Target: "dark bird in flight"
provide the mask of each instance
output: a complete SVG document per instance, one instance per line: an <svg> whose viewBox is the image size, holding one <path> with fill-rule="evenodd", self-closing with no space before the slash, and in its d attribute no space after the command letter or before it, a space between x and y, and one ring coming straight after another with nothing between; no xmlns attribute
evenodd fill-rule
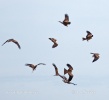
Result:
<svg viewBox="0 0 109 100"><path fill-rule="evenodd" d="M8 39L7 41L2 44L2 47L5 43L10 42L12 42L16 44L20 50L21 48L19 44L16 40L12 39Z"/></svg>
<svg viewBox="0 0 109 100"><path fill-rule="evenodd" d="M73 78L73 74L72 73L73 67L69 64L65 64L67 65L69 69L67 71L64 67L64 75L66 74L70 75L69 76L68 82L70 82Z"/></svg>
<svg viewBox="0 0 109 100"><path fill-rule="evenodd" d="M43 63L40 63L36 65L32 64L25 64L25 66L28 66L32 68L33 70L34 71L38 65L47 65Z"/></svg>
<svg viewBox="0 0 109 100"><path fill-rule="evenodd" d="M91 57L95 57L94 58L92 62L98 61L97 60L101 57L99 55L101 54L95 53L89 53L94 55Z"/></svg>
<svg viewBox="0 0 109 100"><path fill-rule="evenodd" d="M52 65L54 66L55 70L55 76L58 76L59 75L58 70L58 69L54 63Z"/></svg>
<svg viewBox="0 0 109 100"><path fill-rule="evenodd" d="M60 23L66 26L72 23L70 21L69 23L69 18L68 14L65 14L65 20L64 18L63 22L59 21Z"/></svg>
<svg viewBox="0 0 109 100"><path fill-rule="evenodd" d="M68 79L64 76L63 76L58 73L58 69L54 63L52 65L54 66L55 70L55 76L60 76L63 80L64 83L73 84L73 85L77 85L77 84L70 82L72 78L72 76L70 72L68 72L69 74L69 78ZM71 70L72 68L68 68ZM70 67L69 64L67 65Z"/></svg>
<svg viewBox="0 0 109 100"><path fill-rule="evenodd" d="M93 36L91 32L87 31L86 30L87 34L85 39L83 36L82 40L84 41L85 40L89 41L88 40L92 39Z"/></svg>
<svg viewBox="0 0 109 100"><path fill-rule="evenodd" d="M56 41L58 41L54 38L49 38L49 40L50 40L54 43L52 47L53 48L57 47L58 45Z"/></svg>

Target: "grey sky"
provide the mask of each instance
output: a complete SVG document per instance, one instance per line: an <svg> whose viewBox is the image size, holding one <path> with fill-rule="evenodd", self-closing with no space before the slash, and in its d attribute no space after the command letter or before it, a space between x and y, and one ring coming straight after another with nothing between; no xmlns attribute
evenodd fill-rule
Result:
<svg viewBox="0 0 109 100"><path fill-rule="evenodd" d="M108 29L109 23L109 1L107 0L67 0L69 1L57 0L52 1L50 0L0 0L0 38L1 36L0 42L1 46L7 39L13 38L17 40L21 46L21 50L19 50L15 44L11 43L7 43L3 46L0 47L0 54L1 60L0 67L0 98L3 100L15 99L18 100L30 100L30 99L34 100L38 99L39 100L56 100L60 99L67 100L65 99L73 100L71 99L80 100L101 100L109 98L109 80L107 80L109 76L109 69L108 64L109 66L108 56L109 48L108 44L109 40L109 27ZM63 69L68 67L65 64L69 63L73 66L74 70L73 71L74 77L72 82L79 84L76 86L70 85L63 83L61 78L52 76L55 74L52 62L56 64L59 70L60 74L64 75L63 74ZM46 63L46 66L38 66L36 70L32 74L32 69L26 66L25 67L25 63L29 63L38 64L39 62ZM69 19L72 23L67 28L57 21L63 21L65 13L69 14ZM86 37L86 31L89 30L94 35L93 39L88 42L86 41L82 41L82 37ZM92 63L93 58L90 52L95 52L100 53L100 58L97 62ZM53 49L52 48L52 42L47 38L56 38L59 46Z"/></svg>

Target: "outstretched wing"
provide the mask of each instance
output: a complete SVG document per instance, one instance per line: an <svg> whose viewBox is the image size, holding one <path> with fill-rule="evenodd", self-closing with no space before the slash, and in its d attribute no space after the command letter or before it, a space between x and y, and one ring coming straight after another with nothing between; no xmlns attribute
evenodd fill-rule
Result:
<svg viewBox="0 0 109 100"><path fill-rule="evenodd" d="M38 63L37 66L40 65L47 65L43 63Z"/></svg>
<svg viewBox="0 0 109 100"><path fill-rule="evenodd" d="M69 82L73 79L73 75L69 75L68 82Z"/></svg>
<svg viewBox="0 0 109 100"><path fill-rule="evenodd" d="M99 53L89 53L97 56L99 56Z"/></svg>
<svg viewBox="0 0 109 100"><path fill-rule="evenodd" d="M63 79L67 81L67 78L66 77L59 74L59 76Z"/></svg>
<svg viewBox="0 0 109 100"><path fill-rule="evenodd" d="M32 64L25 64L25 66L30 66L28 67L34 68L34 65Z"/></svg>
<svg viewBox="0 0 109 100"><path fill-rule="evenodd" d="M89 31L85 31L87 32L87 35L91 35L93 34Z"/></svg>
<svg viewBox="0 0 109 100"><path fill-rule="evenodd" d="M57 47L59 45L56 43L54 43L52 47L53 48Z"/></svg>
<svg viewBox="0 0 109 100"><path fill-rule="evenodd" d="M54 38L48 38L54 43L56 43L57 40Z"/></svg>
<svg viewBox="0 0 109 100"><path fill-rule="evenodd" d="M65 14L65 17L64 22L69 22L69 18L68 14Z"/></svg>
<svg viewBox="0 0 109 100"><path fill-rule="evenodd" d="M56 75L59 75L58 70L58 69L54 63L52 65L54 66Z"/></svg>
<svg viewBox="0 0 109 100"><path fill-rule="evenodd" d="M16 40L12 39L8 39L7 41L2 44L2 47L5 43L10 42L12 42L16 44L20 50L20 48L21 48L19 44Z"/></svg>
<svg viewBox="0 0 109 100"><path fill-rule="evenodd" d="M98 60L100 58L94 58L92 62L94 62Z"/></svg>
<svg viewBox="0 0 109 100"><path fill-rule="evenodd" d="M93 61L91 62L94 62L98 60L100 58L98 57L94 57Z"/></svg>
<svg viewBox="0 0 109 100"><path fill-rule="evenodd" d="M2 44L2 46L6 43L8 42L8 40Z"/></svg>
<svg viewBox="0 0 109 100"><path fill-rule="evenodd" d="M2 47L5 43L13 41L13 39L9 39L5 41L2 45Z"/></svg>
<svg viewBox="0 0 109 100"><path fill-rule="evenodd" d="M15 42L13 41L18 47L20 50L21 48L18 42L16 40Z"/></svg>
<svg viewBox="0 0 109 100"><path fill-rule="evenodd" d="M70 64L66 64L70 70L73 70L73 68Z"/></svg>

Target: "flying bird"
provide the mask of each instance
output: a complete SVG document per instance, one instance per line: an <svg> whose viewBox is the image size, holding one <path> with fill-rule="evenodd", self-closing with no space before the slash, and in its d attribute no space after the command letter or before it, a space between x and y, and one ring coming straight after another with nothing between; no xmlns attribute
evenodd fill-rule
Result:
<svg viewBox="0 0 109 100"><path fill-rule="evenodd" d="M58 41L54 38L49 38L49 40L50 40L54 43L52 47L53 48L57 47L58 45L59 44L55 41Z"/></svg>
<svg viewBox="0 0 109 100"><path fill-rule="evenodd" d="M68 79L64 76L63 76L58 73L58 69L54 63L52 65L54 66L55 70L55 76L60 76L63 80L64 84L65 83L76 85L77 85L77 84L70 82L72 80L73 76L70 72L68 72L69 74L69 78ZM69 63L68 65L70 68L69 69L71 70L71 67Z"/></svg>
<svg viewBox="0 0 109 100"><path fill-rule="evenodd" d="M95 57L94 58L92 62L98 61L97 60L101 57L99 55L101 54L98 53L89 53L94 55L91 57Z"/></svg>
<svg viewBox="0 0 109 100"><path fill-rule="evenodd" d="M34 71L38 65L47 65L43 63L40 63L36 65L32 64L25 64L25 66L28 66L32 68L33 70Z"/></svg>
<svg viewBox="0 0 109 100"><path fill-rule="evenodd" d="M58 69L54 63L52 65L54 66L55 70L55 76L58 76L59 75L58 70Z"/></svg>
<svg viewBox="0 0 109 100"><path fill-rule="evenodd" d="M16 40L12 39L8 39L7 41L2 44L2 47L5 43L10 42L12 42L16 44L20 50L21 48L19 44Z"/></svg>
<svg viewBox="0 0 109 100"><path fill-rule="evenodd" d="M67 26L72 23L70 21L69 23L69 18L68 14L65 14L65 20L64 18L63 22L59 21L60 23L66 26Z"/></svg>
<svg viewBox="0 0 109 100"><path fill-rule="evenodd" d="M87 34L85 39L83 36L82 40L84 41L85 40L90 41L88 40L92 39L93 36L91 32L87 31L86 30Z"/></svg>
<svg viewBox="0 0 109 100"><path fill-rule="evenodd" d="M72 72L73 68L70 64L66 64L69 69L67 71L64 67L64 75L66 74L70 75L69 76L68 82L70 82L73 78L73 76Z"/></svg>

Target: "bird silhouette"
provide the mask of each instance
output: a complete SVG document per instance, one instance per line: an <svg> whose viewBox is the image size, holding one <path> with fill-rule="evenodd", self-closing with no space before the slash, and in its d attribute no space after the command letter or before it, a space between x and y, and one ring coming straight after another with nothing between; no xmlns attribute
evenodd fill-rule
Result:
<svg viewBox="0 0 109 100"><path fill-rule="evenodd" d="M98 61L97 60L101 57L99 55L101 54L98 53L89 53L94 55L91 57L95 57L94 58L92 62Z"/></svg>
<svg viewBox="0 0 109 100"><path fill-rule="evenodd" d="M10 42L12 42L16 44L20 50L21 48L19 44L16 40L12 39L8 39L7 41L2 44L2 47L5 43Z"/></svg>
<svg viewBox="0 0 109 100"><path fill-rule="evenodd" d="M58 69L54 63L52 65L54 66L55 70L55 76L58 76L59 75L58 70Z"/></svg>
<svg viewBox="0 0 109 100"><path fill-rule="evenodd" d="M69 77L66 81L66 79L63 80L65 83L77 85L78 84L76 84L69 82L73 79L74 75L72 73L73 68L70 64L66 64L69 69L67 71L64 67L64 75L67 74L69 75Z"/></svg>
<svg viewBox="0 0 109 100"><path fill-rule="evenodd" d="M76 85L78 85L69 81L73 80L72 79L73 75L69 74L69 78L68 79L63 75L61 75L59 74L57 66L53 63L52 65L54 66L55 70L55 76L59 76L64 80L61 80L65 83Z"/></svg>
<svg viewBox="0 0 109 100"><path fill-rule="evenodd" d="M85 40L90 41L88 40L92 39L93 36L91 32L87 31L86 30L87 34L85 39L83 36L82 40L84 41Z"/></svg>
<svg viewBox="0 0 109 100"><path fill-rule="evenodd" d="M33 70L34 71L38 65L47 65L43 63L40 63L36 65L32 64L25 64L25 66L28 66L32 68Z"/></svg>
<svg viewBox="0 0 109 100"><path fill-rule="evenodd" d="M54 38L49 38L49 40L50 40L54 43L52 47L53 48L57 47L58 45L57 40Z"/></svg>
<svg viewBox="0 0 109 100"><path fill-rule="evenodd" d="M64 18L63 22L59 21L60 23L66 26L67 26L72 23L70 21L69 23L69 18L68 14L65 14L65 20Z"/></svg>

